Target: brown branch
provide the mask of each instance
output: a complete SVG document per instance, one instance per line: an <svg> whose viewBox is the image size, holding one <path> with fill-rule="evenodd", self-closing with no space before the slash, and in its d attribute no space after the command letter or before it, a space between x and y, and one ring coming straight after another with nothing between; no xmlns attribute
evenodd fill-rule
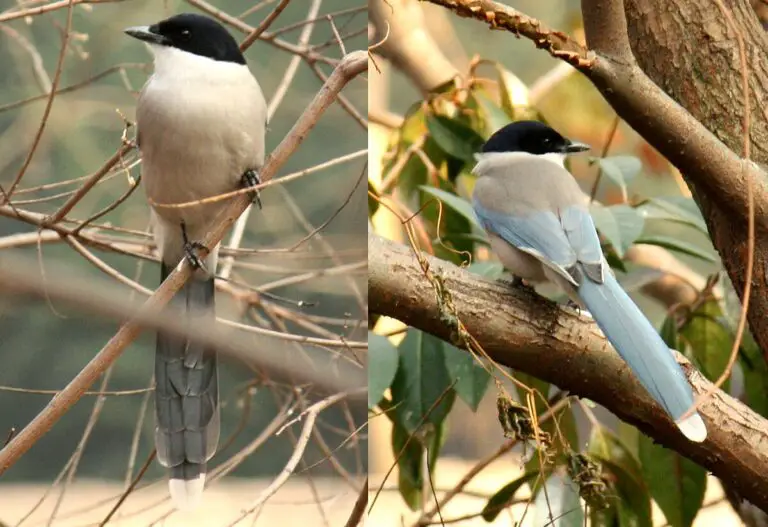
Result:
<svg viewBox="0 0 768 527"><path fill-rule="evenodd" d="M308 443L310 435L318 416L323 410L349 396L349 393L337 393L313 404L304 411L293 421L283 426L278 433L299 419L303 419L304 423L292 454L288 461L280 473L272 482L248 507L236 520L228 525L232 527L238 523L261 506L282 487L295 470L297 466L302 459ZM359 393L366 393L367 389L363 388Z"/></svg>
<svg viewBox="0 0 768 527"><path fill-rule="evenodd" d="M67 215L74 207L124 156L136 146L132 143L126 143L93 174L92 174L70 199L61 206L46 222L48 225L57 223ZM82 227L81 225L75 232L79 231Z"/></svg>
<svg viewBox="0 0 768 527"><path fill-rule="evenodd" d="M381 42L374 51L392 61L395 66L406 73L409 78L414 79L417 86L425 93L451 80L458 74L458 70L442 53L424 26L424 16L419 3L408 0L371 0L369 4L369 17L376 30L376 35L374 41Z"/></svg>
<svg viewBox="0 0 768 527"><path fill-rule="evenodd" d="M554 56L570 63L590 79L620 116L664 156L690 178L703 187L733 214L746 222L748 206L745 178L752 178L754 185L756 225L768 230L768 194L763 171L756 165L747 162L745 167L742 159L651 80L637 64L631 53L626 28L623 0L583 0L582 7L589 51L585 48L579 47L563 33L545 28L540 22L493 0L426 0L432 3L448 8L460 15L470 17L532 40L537 47L545 48Z"/></svg>
<svg viewBox="0 0 768 527"><path fill-rule="evenodd" d="M68 47L72 25L74 0L67 0L67 18L66 25L55 72L50 91L42 117L31 146L21 168L10 186L5 193L3 204L9 202L17 186L23 178L31 162L39 144L46 126L57 91L61 76L64 61Z"/></svg>
<svg viewBox="0 0 768 527"><path fill-rule="evenodd" d="M250 33L246 37L240 44L240 50L244 52L246 50L260 37L285 8L291 0L281 0L280 2L266 18Z"/></svg>
<svg viewBox="0 0 768 527"><path fill-rule="evenodd" d="M368 502L368 478L366 478L362 486L359 494L352 511L344 527L357 527L360 523L365 512L365 509Z"/></svg>
<svg viewBox="0 0 768 527"><path fill-rule="evenodd" d="M602 404L623 420L636 426L655 441L693 460L733 486L741 495L762 508L768 509L768 452L763 446L768 439L768 422L743 404L719 390L699 411L709 425L709 436L702 445L687 441L664 412L650 397L591 321L525 290L512 289L467 272L449 263L424 255L433 273L442 277L456 307L457 315L470 333L495 361L555 384L562 389ZM371 312L396 318L412 326L450 341L453 330L447 326L433 287L425 278L420 266L409 248L369 235L369 289ZM678 359L687 373L696 393L702 393L712 386L679 354Z"/></svg>
<svg viewBox="0 0 768 527"><path fill-rule="evenodd" d="M459 16L467 18L474 18L486 22L491 29L506 30L511 32L518 36L523 36L533 41L536 46L549 52L552 56L566 61L577 67L590 67L593 61L585 47L563 32L550 29L539 21L503 4L487 0L428 0L429 2L452 10Z"/></svg>
<svg viewBox="0 0 768 527"><path fill-rule="evenodd" d="M134 318L122 326L104 347L81 371L60 394L55 398L0 453L0 475L20 457L68 411L105 370L141 332L143 326ZM345 85L367 68L367 54L363 51L356 51L345 56L289 133L267 159L260 175L263 181L270 180L296 149ZM184 284L190 275L191 271L187 262L183 260L142 307L141 313L158 312ZM227 230L250 204L250 198L241 195L216 217L208 234L202 242L205 247L213 247L220 241Z"/></svg>

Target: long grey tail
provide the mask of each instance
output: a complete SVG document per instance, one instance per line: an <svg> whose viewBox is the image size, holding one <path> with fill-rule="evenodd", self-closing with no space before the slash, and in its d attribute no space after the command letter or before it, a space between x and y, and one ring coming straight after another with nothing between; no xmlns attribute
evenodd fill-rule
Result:
<svg viewBox="0 0 768 527"><path fill-rule="evenodd" d="M618 283L609 271L603 284L596 283L587 278L578 290L578 294L602 331L642 384L652 396L672 417L683 434L691 441L702 442L706 438L707 432L703 421L697 412L683 420L679 419L693 404L693 395L691 387L669 348L640 310Z"/></svg>
<svg viewBox="0 0 768 527"><path fill-rule="evenodd" d="M199 502L205 482L206 464L216 451L220 429L217 357L215 351L185 338L158 332L155 359L155 373L156 387L155 398L156 420L155 441L159 463L170 469L169 484L172 501L177 509L192 509ZM186 322L191 326L202 319L215 320L214 278L201 278L193 275L171 302L172 306L186 313ZM165 279L174 268L161 262L161 281Z"/></svg>

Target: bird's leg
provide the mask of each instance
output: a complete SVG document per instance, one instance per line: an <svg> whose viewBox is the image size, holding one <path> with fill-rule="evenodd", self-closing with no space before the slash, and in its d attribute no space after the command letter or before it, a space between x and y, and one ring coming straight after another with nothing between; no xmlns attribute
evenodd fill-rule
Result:
<svg viewBox="0 0 768 527"><path fill-rule="evenodd" d="M511 275L511 280L499 279L499 281L513 288L522 288L530 290L534 290L535 289L531 284L527 282L522 278L516 275Z"/></svg>
<svg viewBox="0 0 768 527"><path fill-rule="evenodd" d="M190 241L188 236L185 222L181 221L181 229L182 233L184 254L190 265L194 270L201 269L207 272L202 259L198 256L197 251L202 250L209 252L209 249L199 241Z"/></svg>
<svg viewBox="0 0 768 527"><path fill-rule="evenodd" d="M242 185L246 188L256 186L262 183L258 171L254 169L248 169L243 173L242 178ZM259 209L262 209L262 205L259 194L258 189L250 193L252 202L258 204Z"/></svg>

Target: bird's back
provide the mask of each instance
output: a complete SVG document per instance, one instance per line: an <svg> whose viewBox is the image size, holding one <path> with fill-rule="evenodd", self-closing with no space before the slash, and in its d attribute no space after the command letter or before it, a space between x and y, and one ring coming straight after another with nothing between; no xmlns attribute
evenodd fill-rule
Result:
<svg viewBox="0 0 768 527"><path fill-rule="evenodd" d="M587 204L587 197L571 175L555 161L539 156L516 152L506 153L485 154L472 171L479 176L474 191L475 198L482 202L484 207L493 211L525 215L542 210L562 210L569 206Z"/></svg>

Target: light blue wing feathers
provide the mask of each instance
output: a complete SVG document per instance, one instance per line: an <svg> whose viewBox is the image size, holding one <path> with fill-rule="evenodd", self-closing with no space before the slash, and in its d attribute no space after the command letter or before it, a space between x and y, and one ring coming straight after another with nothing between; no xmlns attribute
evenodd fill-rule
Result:
<svg viewBox="0 0 768 527"><path fill-rule="evenodd" d="M532 255L550 267L555 268L575 286L580 285L572 275L574 266L579 262L585 265L585 272L591 278L602 283L602 253L599 239L590 215L584 208L574 206L567 207L557 213L548 210L517 216L487 209L475 198L473 206L482 226L487 230L495 233L516 248Z"/></svg>

